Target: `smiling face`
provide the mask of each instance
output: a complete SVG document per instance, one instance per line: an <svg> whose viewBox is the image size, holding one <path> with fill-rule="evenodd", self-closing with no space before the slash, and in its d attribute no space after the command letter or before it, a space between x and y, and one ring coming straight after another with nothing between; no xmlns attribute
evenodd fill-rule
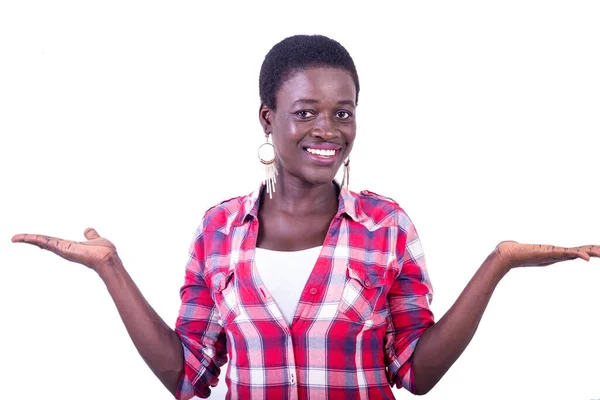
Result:
<svg viewBox="0 0 600 400"><path fill-rule="evenodd" d="M356 86L349 72L341 69L325 67L312 67L293 73L276 94L276 111L270 109L263 104L260 109L259 117L265 133L271 135L276 152L276 162L283 182L291 180L301 184L311 186L330 183L334 178L341 165L351 152L356 133Z"/></svg>

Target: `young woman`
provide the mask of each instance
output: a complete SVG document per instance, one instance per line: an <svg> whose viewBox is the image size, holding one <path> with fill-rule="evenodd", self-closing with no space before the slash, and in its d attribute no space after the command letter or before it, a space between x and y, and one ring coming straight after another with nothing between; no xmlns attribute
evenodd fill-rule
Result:
<svg viewBox="0 0 600 400"><path fill-rule="evenodd" d="M392 200L367 191L356 193L348 189L350 155L355 137L359 81L352 58L340 44L323 36L294 36L276 44L266 57L261 70L259 119L267 140L258 154L268 170L265 182L254 193L223 202L207 211L191 246L178 321L174 330L167 326L146 301L122 265L114 245L91 228L84 232L87 241L75 242L41 235L19 234L12 241L34 244L95 270L106 285L136 347L153 372L176 398L208 397L219 376L221 366L229 359L227 374L228 398L253 399L273 398L290 399L392 399L391 385L401 386L416 394L429 392L469 344L496 285L511 268L547 265L566 260L600 256L600 246L570 248L502 242L487 258L450 310L436 323L429 308L432 291L417 233L407 214ZM334 179L339 168L343 166L345 179L340 186ZM263 150L273 149L273 157L264 156Z"/></svg>

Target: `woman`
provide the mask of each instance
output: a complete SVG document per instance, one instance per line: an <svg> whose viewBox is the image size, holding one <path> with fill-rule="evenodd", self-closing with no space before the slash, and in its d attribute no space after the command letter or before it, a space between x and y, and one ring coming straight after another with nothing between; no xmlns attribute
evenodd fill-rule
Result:
<svg viewBox="0 0 600 400"><path fill-rule="evenodd" d="M259 119L267 140L258 152L267 171L265 182L256 192L221 203L207 211L192 244L181 294L182 304L175 331L167 326L146 301L121 263L114 245L91 228L84 232L87 242L76 242L39 235L19 234L12 241L34 244L94 269L106 284L134 344L148 365L170 392L178 398L207 397L229 355L229 366L226 377L229 398L335 399L340 398L383 399L394 398L389 385L401 386L416 394L426 393L436 384L469 344L496 285L512 267L548 265L560 261L600 256L600 246L569 248L503 242L490 254L449 311L435 324L429 307L432 291L417 233L407 214L393 201L370 192L353 193L346 187L349 179L349 158L356 132L356 108L360 86L352 58L340 44L322 36L294 36L279 43L267 54L261 70ZM333 179L342 165L345 177L341 186ZM275 151L271 159L262 152L270 148Z"/></svg>

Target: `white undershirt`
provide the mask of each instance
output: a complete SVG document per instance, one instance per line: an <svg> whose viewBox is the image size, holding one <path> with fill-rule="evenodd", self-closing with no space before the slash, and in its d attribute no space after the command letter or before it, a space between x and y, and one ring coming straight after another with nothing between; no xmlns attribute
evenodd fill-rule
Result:
<svg viewBox="0 0 600 400"><path fill-rule="evenodd" d="M322 246L304 250L284 252L257 248L256 249L254 262L261 279L289 325L291 325L303 290L320 254Z"/></svg>

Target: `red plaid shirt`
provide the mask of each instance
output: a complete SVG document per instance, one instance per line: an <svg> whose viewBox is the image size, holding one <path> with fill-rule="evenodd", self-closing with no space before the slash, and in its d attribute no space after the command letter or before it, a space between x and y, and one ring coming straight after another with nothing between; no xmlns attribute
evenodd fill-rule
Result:
<svg viewBox="0 0 600 400"><path fill-rule="evenodd" d="M332 221L320 255L304 288L291 327L286 321L259 276L253 262L259 225L258 216L260 188L252 194L228 200L207 211L194 239L181 293L182 304L176 326L183 345L185 365L176 398L209 397L211 386L216 386L221 366L229 359L226 380L229 399L394 399L391 388L394 384L413 391L412 356L419 337L434 321L429 307L432 292L419 239L411 220L395 202L367 191L356 193L341 189L337 214Z"/></svg>

